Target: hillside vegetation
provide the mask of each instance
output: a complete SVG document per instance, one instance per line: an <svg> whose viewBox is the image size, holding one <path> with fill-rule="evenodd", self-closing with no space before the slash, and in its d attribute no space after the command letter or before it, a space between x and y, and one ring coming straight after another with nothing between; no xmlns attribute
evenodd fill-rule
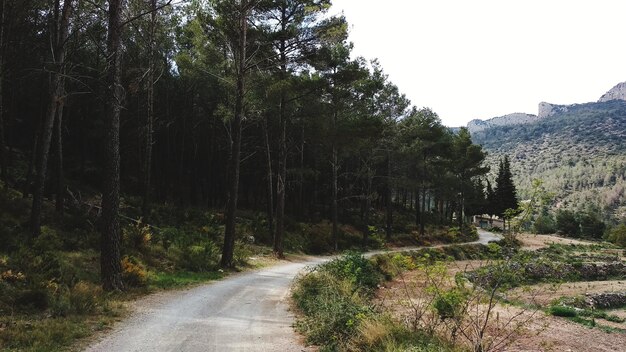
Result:
<svg viewBox="0 0 626 352"><path fill-rule="evenodd" d="M568 106L568 111L559 113L533 123L494 127L473 134L473 139L488 151L487 164L494 165L506 154L510 155L511 165L516 182L519 186L521 199L527 198L533 179L542 179L546 189L555 194L555 206L583 210L602 211L605 215L623 218L626 214L626 196L625 192L626 166L626 101L614 100L608 102L580 104Z"/></svg>

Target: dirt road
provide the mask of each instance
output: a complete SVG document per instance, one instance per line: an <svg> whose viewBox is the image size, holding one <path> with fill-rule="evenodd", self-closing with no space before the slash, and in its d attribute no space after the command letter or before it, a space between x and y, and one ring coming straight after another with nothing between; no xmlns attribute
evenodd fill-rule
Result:
<svg viewBox="0 0 626 352"><path fill-rule="evenodd" d="M293 329L294 317L288 310L288 295L292 279L305 267L319 264L331 258L327 257L282 264L256 271L235 275L224 280L185 290L160 293L149 296L136 302L134 312L129 319L121 323L108 335L88 348L88 352L133 351L175 351L179 352L204 351L278 351L282 352L307 351ZM477 243L486 243L499 238L487 232L479 231L480 239Z"/></svg>

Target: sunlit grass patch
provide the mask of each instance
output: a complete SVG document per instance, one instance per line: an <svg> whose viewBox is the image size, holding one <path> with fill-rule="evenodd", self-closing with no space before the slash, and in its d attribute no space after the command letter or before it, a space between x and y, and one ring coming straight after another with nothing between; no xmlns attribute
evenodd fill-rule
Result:
<svg viewBox="0 0 626 352"><path fill-rule="evenodd" d="M224 277L224 273L218 271L208 272L192 272L185 271L181 272L176 272L170 273L162 272L150 273L148 280L148 284L150 287L162 289L181 287L189 285L211 281L218 280Z"/></svg>

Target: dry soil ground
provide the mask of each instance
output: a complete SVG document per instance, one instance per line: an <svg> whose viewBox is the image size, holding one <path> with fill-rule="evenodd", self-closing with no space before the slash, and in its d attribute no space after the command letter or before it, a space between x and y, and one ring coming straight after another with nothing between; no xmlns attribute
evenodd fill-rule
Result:
<svg viewBox="0 0 626 352"><path fill-rule="evenodd" d="M500 326L498 326L494 318L488 331L494 336L499 333L504 336L511 332L510 344L499 349L505 351L586 351L593 352L626 351L626 333L617 331L609 332L599 328L590 328L562 318L547 315L541 310L508 306L497 306L494 311ZM604 281L565 283L558 285L536 285L529 288L519 288L508 293L509 297L513 297L518 301L547 305L555 298L601 292L626 291L626 281L612 280ZM426 276L421 272L408 272L401 277L387 284L379 293L379 303L394 311L397 317L410 316L414 307L422 305L427 297L422 290L426 285ZM551 243L562 244L593 244L589 242L567 239L555 236L535 235L521 235L517 237L522 241L525 249L536 250L547 246ZM460 271L476 269L488 262L476 260L472 261L458 261L447 265L447 271L450 278ZM626 324L597 320L599 325L621 329L626 329ZM618 309L608 313L626 318L626 310ZM524 322L524 329L515 329L515 322ZM503 329L501 325L513 317L513 322ZM476 311L484 311L485 307L481 305Z"/></svg>

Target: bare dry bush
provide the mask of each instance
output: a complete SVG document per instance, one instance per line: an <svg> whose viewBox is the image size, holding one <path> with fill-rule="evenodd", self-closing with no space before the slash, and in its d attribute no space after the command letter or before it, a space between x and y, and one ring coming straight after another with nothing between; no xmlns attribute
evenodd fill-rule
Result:
<svg viewBox="0 0 626 352"><path fill-rule="evenodd" d="M441 262L431 263L425 261L415 264L415 269L407 273L398 267L396 278L398 285L392 290L382 290L381 303L386 309L394 312L408 328L415 332L436 336L454 343L466 346L475 352L498 351L505 349L522 336L541 308L534 303L534 297L539 291L523 291L525 304L521 306L513 306L508 303L518 300L506 292L507 283L511 276L521 274L511 271L509 263L505 261L475 261L447 264ZM488 266L494 270L479 271L478 268Z"/></svg>

